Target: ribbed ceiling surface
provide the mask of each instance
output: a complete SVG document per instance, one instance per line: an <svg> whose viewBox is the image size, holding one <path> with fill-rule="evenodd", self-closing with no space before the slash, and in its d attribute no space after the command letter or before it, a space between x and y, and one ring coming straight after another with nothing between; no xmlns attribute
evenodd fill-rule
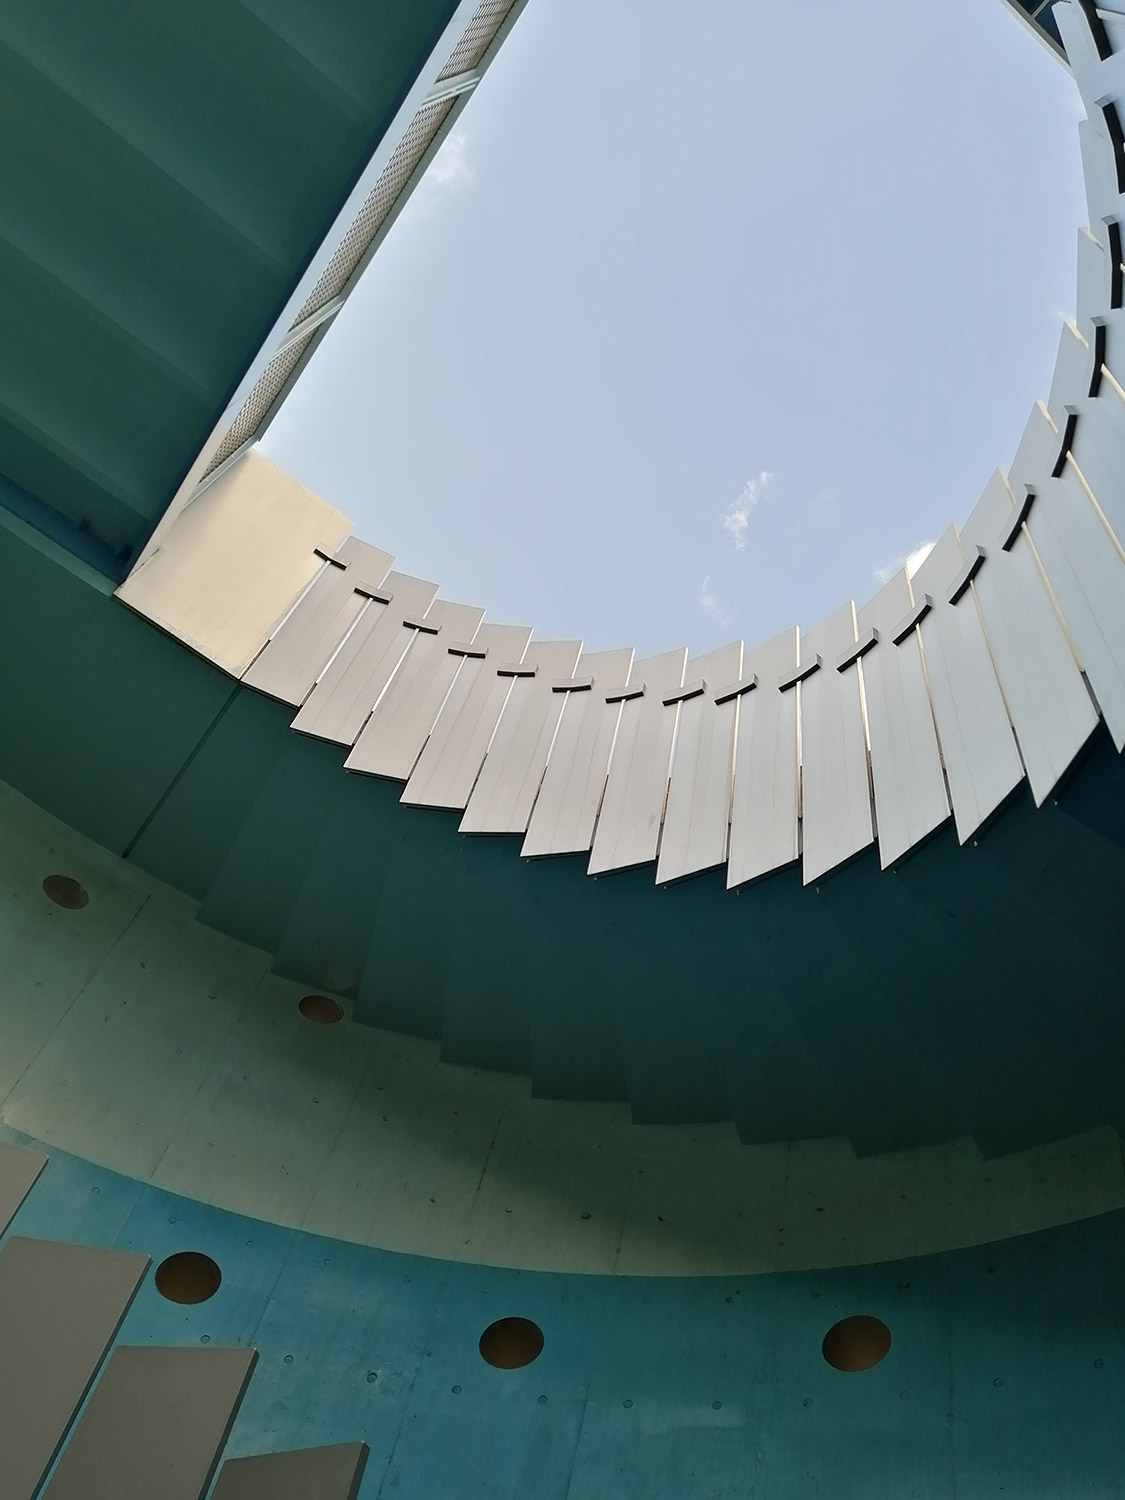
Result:
<svg viewBox="0 0 1125 1500"><path fill-rule="evenodd" d="M454 0L185 0L174 6L143 0L8 0L0 10L0 500L108 571L121 571L150 532L215 423L455 10Z"/></svg>

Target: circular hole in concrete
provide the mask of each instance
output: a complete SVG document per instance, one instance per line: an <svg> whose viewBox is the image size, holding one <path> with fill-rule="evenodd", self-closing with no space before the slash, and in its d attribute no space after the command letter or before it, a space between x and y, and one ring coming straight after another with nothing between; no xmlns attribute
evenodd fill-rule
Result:
<svg viewBox="0 0 1125 1500"><path fill-rule="evenodd" d="M854 1315L837 1322L828 1332L823 1340L822 1351L825 1360L836 1369L846 1372L859 1372L873 1367L885 1357L891 1346L891 1335L887 1325L877 1318L869 1315Z"/></svg>
<svg viewBox="0 0 1125 1500"><path fill-rule="evenodd" d="M483 1333L479 1342L480 1355L488 1364L501 1369L516 1369L531 1363L540 1355L544 1346L544 1336L537 1324L523 1317L507 1317L494 1322Z"/></svg>
<svg viewBox="0 0 1125 1500"><path fill-rule="evenodd" d="M167 1299L182 1304L198 1304L211 1298L218 1291L222 1277L218 1265L207 1255L192 1250L176 1253L162 1261L155 1273L155 1282L158 1292Z"/></svg>
<svg viewBox="0 0 1125 1500"><path fill-rule="evenodd" d="M50 874L42 881L42 888L47 898L55 904L69 910L78 910L87 906L89 899L88 893L78 881L71 877L59 874Z"/></svg>
<svg viewBox="0 0 1125 1500"><path fill-rule="evenodd" d="M335 1025L343 1019L344 1011L338 1001L328 996L317 994L310 994L303 997L299 1003L299 1010L304 1017L315 1024L322 1025Z"/></svg>

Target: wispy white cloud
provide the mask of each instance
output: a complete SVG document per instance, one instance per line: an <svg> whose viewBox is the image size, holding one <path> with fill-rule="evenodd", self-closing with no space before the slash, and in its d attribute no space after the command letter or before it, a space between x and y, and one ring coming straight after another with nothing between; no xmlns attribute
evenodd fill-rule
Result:
<svg viewBox="0 0 1125 1500"><path fill-rule="evenodd" d="M721 524L736 551L744 550L747 543L747 532L750 516L758 504L773 477L771 472L763 470L756 477L748 480L737 498L721 515Z"/></svg>
<svg viewBox="0 0 1125 1500"><path fill-rule="evenodd" d="M935 546L934 541L927 541L920 544L908 554L885 566L875 568L875 575L881 584L885 584L904 567L909 577L913 575Z"/></svg>
<svg viewBox="0 0 1125 1500"><path fill-rule="evenodd" d="M724 626L730 623L736 612L735 608L726 601L711 585L711 575L707 575L702 582L697 603L698 610L701 615Z"/></svg>
<svg viewBox="0 0 1125 1500"><path fill-rule="evenodd" d="M464 132L453 131L446 139L433 159L427 175L431 183L442 188L453 188L467 186L473 182L474 174L467 155L467 141Z"/></svg>

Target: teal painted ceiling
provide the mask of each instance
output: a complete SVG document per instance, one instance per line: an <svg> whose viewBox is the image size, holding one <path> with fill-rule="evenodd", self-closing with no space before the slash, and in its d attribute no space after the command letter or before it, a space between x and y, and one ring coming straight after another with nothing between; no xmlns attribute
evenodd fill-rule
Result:
<svg viewBox="0 0 1125 1500"><path fill-rule="evenodd" d="M108 573L119 576L147 538L243 376L456 8L453 0L254 0L97 0L8 0L0 9L0 501Z"/></svg>

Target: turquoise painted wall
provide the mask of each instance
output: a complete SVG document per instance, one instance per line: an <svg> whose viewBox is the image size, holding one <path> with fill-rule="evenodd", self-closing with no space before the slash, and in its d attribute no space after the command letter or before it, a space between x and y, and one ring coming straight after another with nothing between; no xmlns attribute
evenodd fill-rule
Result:
<svg viewBox="0 0 1125 1500"><path fill-rule="evenodd" d="M995 1245L883 1266L742 1278L608 1278L496 1270L388 1253L271 1226L149 1188L56 1151L10 1232L147 1251L155 1261L184 1248L203 1250L220 1263L224 1283L211 1302L186 1308L162 1300L149 1274L120 1334L121 1343L257 1345L261 1357L227 1451L234 1454L364 1437L373 1451L360 1496L420 1500L535 1494L543 1500L721 1500L727 1496L765 1500L901 1500L1119 1497L1125 1468L1125 1305L1125 1212ZM821 1358L820 1341L832 1322L855 1311L876 1314L892 1329L892 1349L883 1363L863 1374L839 1374ZM522 1370L501 1373L480 1360L476 1340L490 1321L513 1313L536 1319L547 1339L542 1357Z"/></svg>

